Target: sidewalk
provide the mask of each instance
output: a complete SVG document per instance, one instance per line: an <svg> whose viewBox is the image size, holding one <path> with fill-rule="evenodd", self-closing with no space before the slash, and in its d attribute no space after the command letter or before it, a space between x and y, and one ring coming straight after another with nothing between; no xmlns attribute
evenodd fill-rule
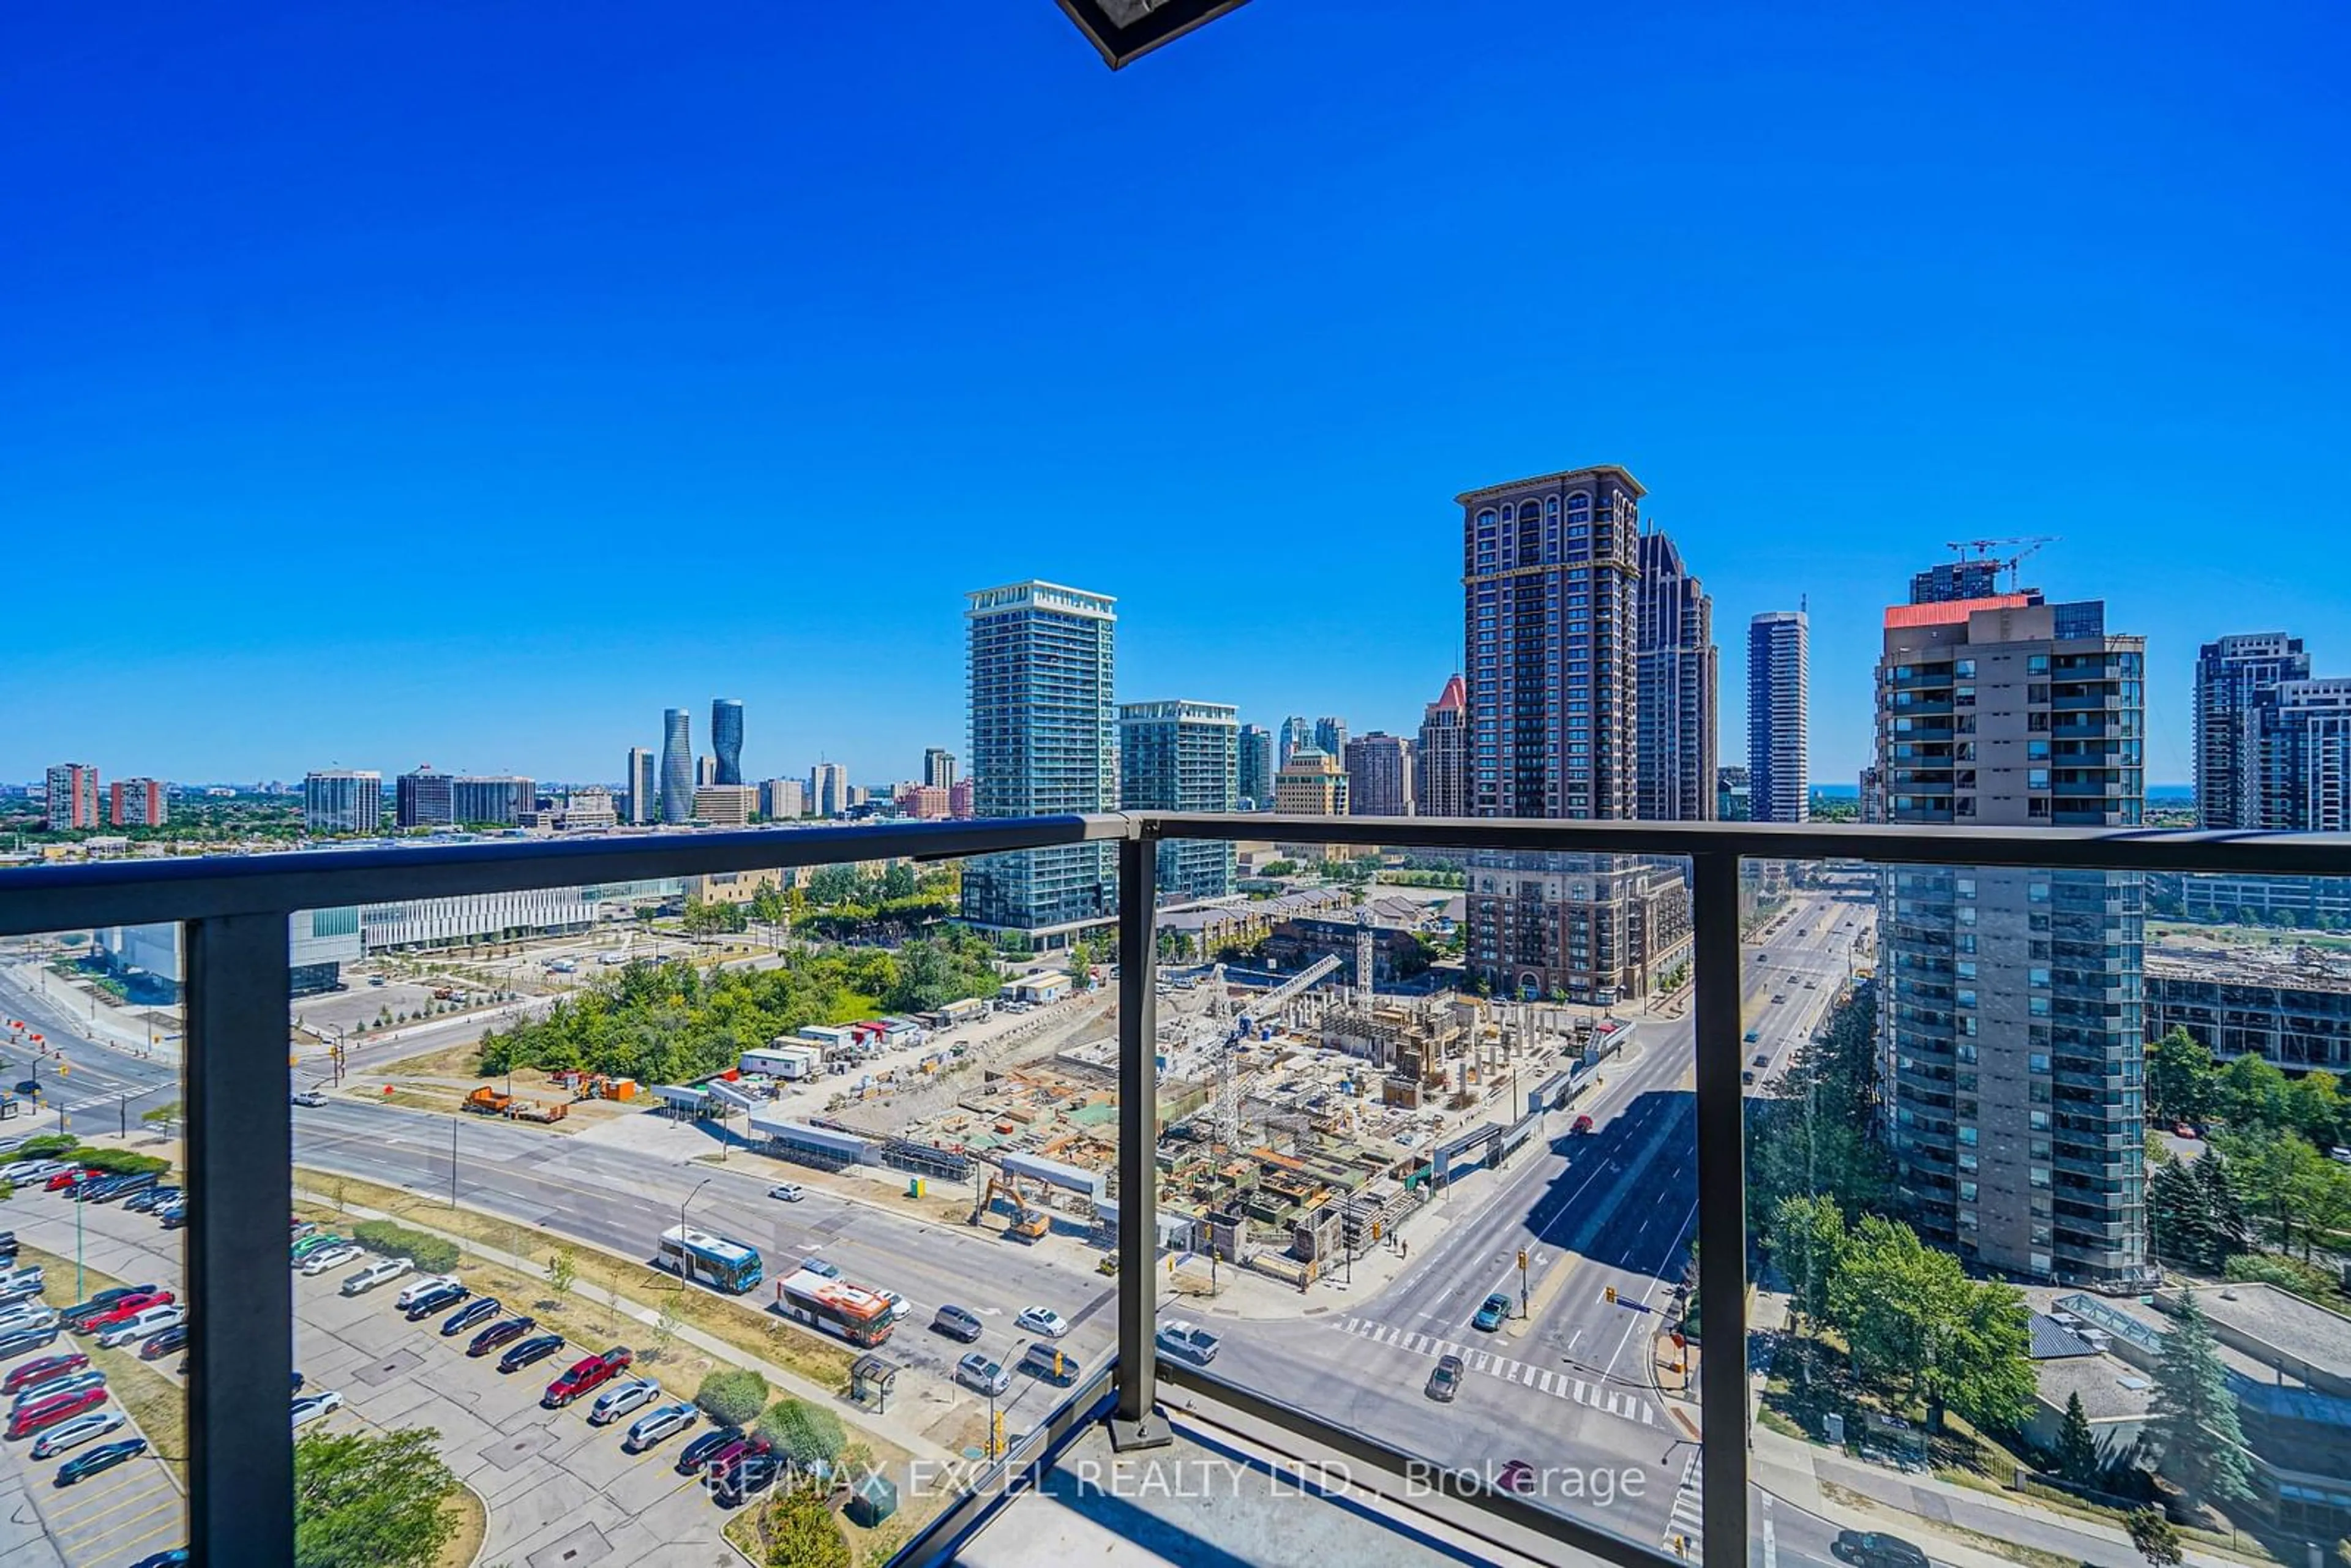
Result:
<svg viewBox="0 0 2351 1568"><path fill-rule="evenodd" d="M78 1035L86 1040L131 1055L176 1063L182 1059L179 1040L162 1039L165 1030L157 1025L152 1049L149 1039L150 1028L143 1011L133 1012L119 1008L108 996L84 982L66 979L38 964L11 965L7 977L12 985L63 1013Z"/></svg>
<svg viewBox="0 0 2351 1568"><path fill-rule="evenodd" d="M903 1414L880 1415L845 1403L837 1391L752 1355L712 1334L686 1323L675 1324L674 1337L725 1363L759 1372L771 1386L836 1410L849 1425L869 1428L917 1457L958 1463L963 1457L932 1439ZM528 1278L539 1278L546 1272L542 1262L443 1231L411 1217L395 1216L355 1204L344 1204L340 1211L360 1219L383 1219L456 1243L465 1255L515 1270ZM622 1297L615 1304L618 1311L649 1328L658 1322L660 1312ZM586 1241L566 1238L565 1245L598 1252L631 1263L642 1261ZM295 1196L315 1203L333 1204L330 1197L301 1186L298 1176ZM489 1214L471 1205L461 1205L473 1212Z"/></svg>

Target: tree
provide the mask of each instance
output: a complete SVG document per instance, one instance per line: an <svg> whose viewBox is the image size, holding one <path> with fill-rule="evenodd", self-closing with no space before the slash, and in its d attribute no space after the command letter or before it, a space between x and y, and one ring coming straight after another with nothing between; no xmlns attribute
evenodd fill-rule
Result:
<svg viewBox="0 0 2351 1568"><path fill-rule="evenodd" d="M767 1403L768 1386L760 1373L747 1369L720 1369L705 1375L696 1392L694 1402L719 1425L745 1427L758 1418Z"/></svg>
<svg viewBox="0 0 2351 1568"><path fill-rule="evenodd" d="M918 889L917 874L912 864L903 860L888 864L882 876L881 894L884 901L910 899L916 895Z"/></svg>
<svg viewBox="0 0 2351 1568"><path fill-rule="evenodd" d="M2179 1488L2188 1509L2196 1510L2210 1502L2227 1504L2250 1500L2254 1496L2243 1437L2213 1335L2192 1293L2182 1291L2170 1330L2164 1335L2146 1434L2158 1454L2158 1470Z"/></svg>
<svg viewBox="0 0 2351 1568"><path fill-rule="evenodd" d="M558 1249L549 1259L546 1270L549 1284L559 1300L569 1294L576 1281L576 1262L573 1253L568 1249Z"/></svg>
<svg viewBox="0 0 2351 1568"><path fill-rule="evenodd" d="M766 1562L769 1568L849 1568L853 1558L838 1522L822 1495L810 1489L796 1487L789 1489L763 1512L761 1534L767 1545Z"/></svg>
<svg viewBox="0 0 2351 1568"><path fill-rule="evenodd" d="M2155 1251L2161 1260L2189 1268L2206 1270L2214 1268L2215 1229L2211 1194L2207 1185L2167 1154L2148 1182L2147 1202L2148 1220Z"/></svg>
<svg viewBox="0 0 2351 1568"><path fill-rule="evenodd" d="M2056 1468L2066 1479L2085 1485L2095 1479L2101 1469L2100 1451L2078 1391L2070 1395L2056 1443Z"/></svg>
<svg viewBox="0 0 2351 1568"><path fill-rule="evenodd" d="M1955 1255L1926 1247L1909 1227L1870 1214L1855 1228L1829 1290L1830 1320L1846 1338L1855 1372L1864 1383L1904 1401L1923 1400L1930 1429L1939 1431L1947 1405L1980 1427L2011 1431L2022 1423L2036 1386L2029 1353L2029 1312L2021 1292L2005 1284L1970 1281Z"/></svg>
<svg viewBox="0 0 2351 1568"><path fill-rule="evenodd" d="M159 1126L180 1121L183 1113L183 1104L178 1101L173 1101L141 1113L141 1120L143 1124Z"/></svg>
<svg viewBox="0 0 2351 1568"><path fill-rule="evenodd" d="M2182 1027L2177 1027L2150 1044L2146 1049L2145 1079L2148 1109L2160 1120L2201 1124L2211 1116L2218 1072L2210 1051Z"/></svg>
<svg viewBox="0 0 2351 1568"><path fill-rule="evenodd" d="M780 1451L788 1455L801 1469L810 1469L820 1464L830 1466L846 1446L846 1432L839 1417L828 1409L799 1398L781 1399L759 1419L758 1431Z"/></svg>
<svg viewBox="0 0 2351 1568"><path fill-rule="evenodd" d="M1827 1320L1830 1312L1830 1288L1847 1249L1850 1239L1844 1218L1833 1196L1788 1196L1778 1202L1763 1239L1768 1253L1791 1287L1791 1308L1814 1326Z"/></svg>
<svg viewBox="0 0 2351 1568"><path fill-rule="evenodd" d="M296 1561L307 1568L430 1568L456 1532L459 1521L443 1506L460 1484L437 1454L438 1431L417 1427L373 1436L318 1431L301 1435L295 1443Z"/></svg>
<svg viewBox="0 0 2351 1568"><path fill-rule="evenodd" d="M2205 1196L2206 1205L2204 1212L2209 1228L2209 1266L2224 1270L2229 1259L2247 1250L2251 1245L2250 1232L2225 1155L2218 1149L2209 1148L2192 1166L2193 1173Z"/></svg>
<svg viewBox="0 0 2351 1568"><path fill-rule="evenodd" d="M1092 940L1081 939L1072 944L1069 951L1067 973L1073 981L1082 984L1091 979L1091 972L1098 959Z"/></svg>
<svg viewBox="0 0 2351 1568"><path fill-rule="evenodd" d="M2170 1568L2182 1561L2182 1552L2177 1531L2160 1509L2149 1507L2133 1511L2126 1522L2133 1544L2154 1568Z"/></svg>

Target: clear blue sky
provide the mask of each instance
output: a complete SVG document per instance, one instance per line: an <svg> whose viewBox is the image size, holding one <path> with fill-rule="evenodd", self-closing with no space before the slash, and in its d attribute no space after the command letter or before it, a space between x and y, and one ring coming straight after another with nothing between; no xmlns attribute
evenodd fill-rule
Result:
<svg viewBox="0 0 2351 1568"><path fill-rule="evenodd" d="M821 753L872 781L913 773L925 743L963 748L961 592L1036 574L1120 597L1120 696L1227 699L1257 722L1337 712L1360 729L1412 726L1459 656L1458 490L1589 461L1627 465L1716 596L1727 761L1742 760L1745 621L1810 596L1815 779L1845 782L1866 757L1877 612L1958 537L2059 534L2028 574L2056 597L2106 596L2112 624L2152 640L2152 778L2188 774L2187 676L2198 639L2275 625L2304 632L2326 673L2350 673L2346 383L2345 11L2315 4L1906 6L1575 6L1266 0L1113 77L1047 0L851 5L107 6L43 0L12 8L0 81L0 515L10 626L0 667L0 779L67 758L184 779L287 776L332 762L611 778L670 704L746 698L751 773L802 772Z"/></svg>

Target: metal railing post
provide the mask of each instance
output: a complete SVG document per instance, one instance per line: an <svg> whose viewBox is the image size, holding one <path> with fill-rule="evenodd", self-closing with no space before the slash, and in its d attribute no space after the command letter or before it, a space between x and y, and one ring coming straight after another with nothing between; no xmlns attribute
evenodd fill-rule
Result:
<svg viewBox="0 0 2351 1568"><path fill-rule="evenodd" d="M1117 1355L1114 1406L1110 1424L1113 1446L1119 1450L1167 1446L1173 1435L1155 1407L1156 1224L1155 898L1156 833L1141 828L1118 842L1119 901L1119 1055Z"/></svg>
<svg viewBox="0 0 2351 1568"><path fill-rule="evenodd" d="M1741 1071L1741 962L1739 910L1740 856L1716 850L1692 856L1699 1271L1703 1559L1708 1568L1741 1568L1747 1559L1748 1380L1744 1135Z"/></svg>
<svg viewBox="0 0 2351 1568"><path fill-rule="evenodd" d="M278 1217L290 1213L292 1146L287 1081L289 927L286 914L216 915L186 922L185 1119L183 1157L188 1209L184 1264L190 1315L186 1408L191 1558L197 1563L290 1568L294 1558L293 1430L277 1399L287 1389L295 1352L292 1300Z"/></svg>

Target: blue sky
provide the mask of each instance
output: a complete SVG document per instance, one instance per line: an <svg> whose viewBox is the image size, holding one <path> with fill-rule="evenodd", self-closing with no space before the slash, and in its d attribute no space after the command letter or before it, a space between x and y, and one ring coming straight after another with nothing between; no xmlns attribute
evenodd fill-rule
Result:
<svg viewBox="0 0 2351 1568"><path fill-rule="evenodd" d="M1267 0L1113 77L1045 0L833 7L582 4L230 9L43 3L15 10L0 73L0 510L12 630L0 658L0 779L68 758L183 779L284 776L331 763L616 778L627 745L657 745L660 708L743 696L751 773L802 772L820 754L874 781L913 773L925 743L962 747L961 593L1035 574L1120 597L1120 696L1227 699L1257 722L1337 712L1361 729L1412 726L1459 657L1458 490L1590 461L1627 465L1716 596L1728 761L1742 759L1745 621L1810 599L1815 780L1844 782L1865 759L1878 611L1955 538L2057 534L2027 573L2056 597L2106 596L2112 625L2151 637L2151 778L2188 774L2187 675L2199 638L2277 625L2305 633L2324 672L2347 673L2346 165L2339 6L2044 5L1587 7Z"/></svg>

